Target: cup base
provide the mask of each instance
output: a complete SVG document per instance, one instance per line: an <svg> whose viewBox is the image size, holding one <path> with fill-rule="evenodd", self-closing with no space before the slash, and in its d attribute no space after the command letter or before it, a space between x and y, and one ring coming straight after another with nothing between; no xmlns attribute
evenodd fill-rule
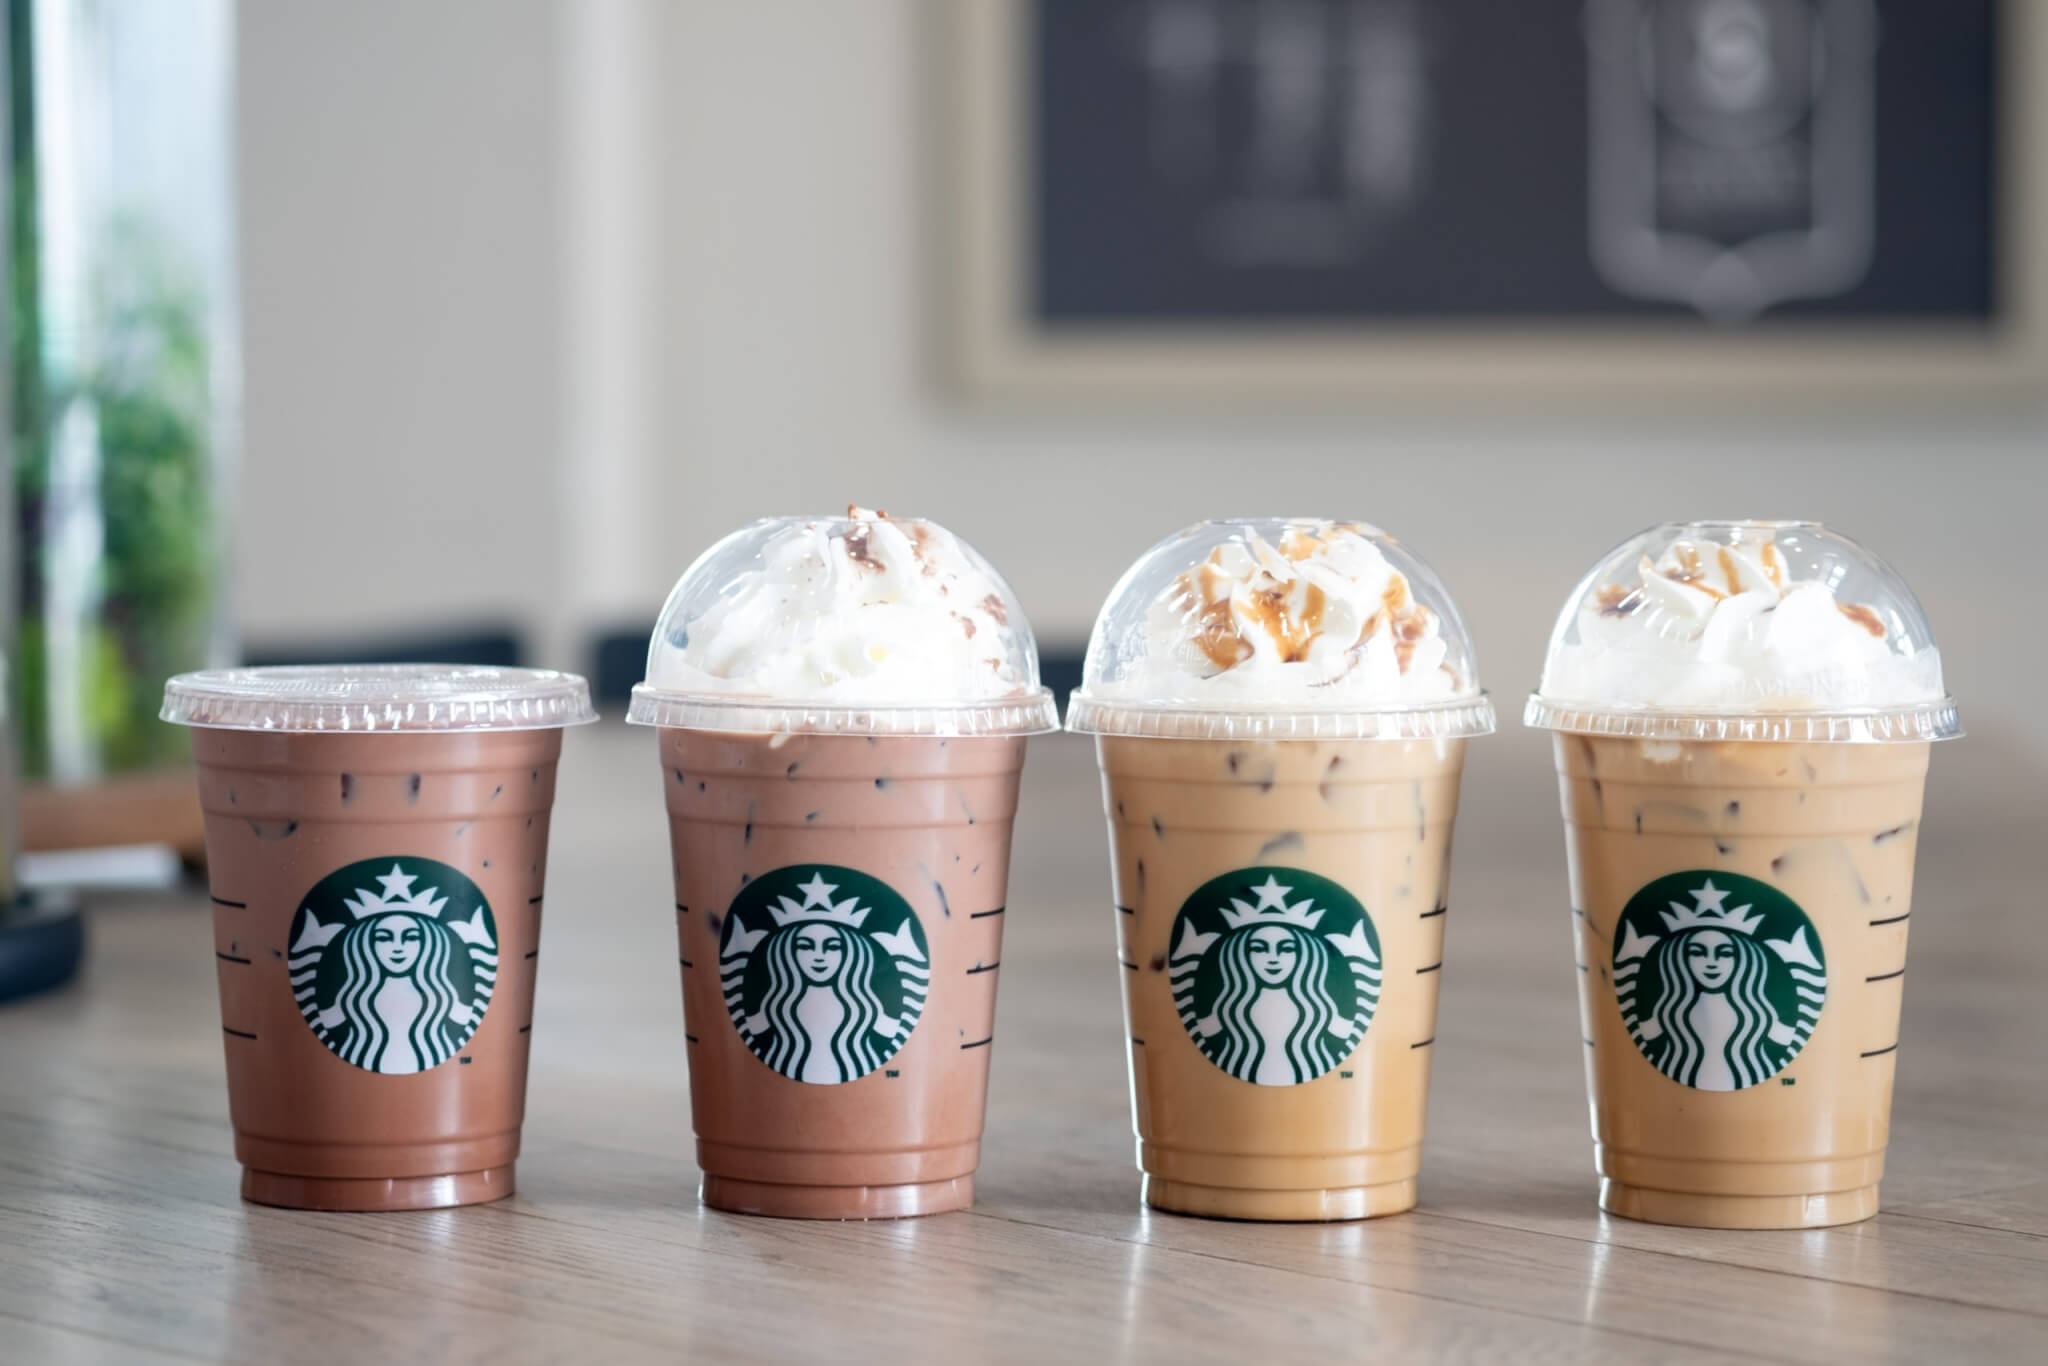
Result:
<svg viewBox="0 0 2048 1366"><path fill-rule="evenodd" d="M1305 1189L1260 1189L1203 1185L1145 1174L1141 1196L1147 1205L1174 1213L1229 1220L1268 1222L1331 1222L1363 1219L1405 1212L1416 1205L1417 1183L1414 1177L1370 1186Z"/></svg>
<svg viewBox="0 0 2048 1366"><path fill-rule="evenodd" d="M1693 1193L1629 1186L1603 1177L1599 1203L1604 1212L1640 1221L1689 1227L1727 1229L1780 1229L1813 1228L1849 1224L1870 1218L1878 1212L1878 1186L1874 1184L1849 1190L1799 1195L1749 1196Z"/></svg>
<svg viewBox="0 0 2048 1366"><path fill-rule="evenodd" d="M442 1175L390 1178L326 1178L244 1169L241 1198L256 1204L297 1209L350 1212L424 1210L485 1203L504 1198L514 1193L514 1164L508 1163L482 1170Z"/></svg>
<svg viewBox="0 0 2048 1366"><path fill-rule="evenodd" d="M730 1212L781 1218L829 1220L863 1220L909 1218L962 1210L972 1206L973 1175L921 1183L858 1186L804 1185L741 1180L705 1174L699 1195L705 1205Z"/></svg>

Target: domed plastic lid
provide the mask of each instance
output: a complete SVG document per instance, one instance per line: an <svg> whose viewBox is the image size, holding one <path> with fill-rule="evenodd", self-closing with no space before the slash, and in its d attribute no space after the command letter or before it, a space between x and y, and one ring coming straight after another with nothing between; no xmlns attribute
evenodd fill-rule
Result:
<svg viewBox="0 0 2048 1366"><path fill-rule="evenodd" d="M1673 740L1835 741L1928 741L1961 734L1955 705L1944 689L1939 655L1924 612L1906 583L1887 563L1851 540L1811 522L1711 522L1663 523L1631 538L1602 559L1571 595L1553 631L1539 689L1526 707L1525 724L1543 729Z"/></svg>
<svg viewBox="0 0 2048 1366"><path fill-rule="evenodd" d="M1154 545L1126 572L1103 606L1090 638L1082 684L1069 705L1068 729L1086 733L1204 739L1354 739L1453 738L1489 733L1494 714L1478 682L1472 643L1449 592L1424 561L1371 525L1306 518L1265 518L1200 522Z"/></svg>
<svg viewBox="0 0 2048 1366"><path fill-rule="evenodd" d="M1034 636L1015 596L995 569L969 546L935 523L855 508L844 517L778 517L759 520L722 539L691 564L667 599L650 642L646 680L635 688L627 720L639 724L744 733L831 733L885 735L1030 735L1057 729L1056 704L1040 684Z"/></svg>
<svg viewBox="0 0 2048 1366"><path fill-rule="evenodd" d="M180 725L221 729L303 732L430 732L550 729L596 721L585 679L577 675L545 670L424 664L244 668L181 674L168 680L160 719Z"/></svg>

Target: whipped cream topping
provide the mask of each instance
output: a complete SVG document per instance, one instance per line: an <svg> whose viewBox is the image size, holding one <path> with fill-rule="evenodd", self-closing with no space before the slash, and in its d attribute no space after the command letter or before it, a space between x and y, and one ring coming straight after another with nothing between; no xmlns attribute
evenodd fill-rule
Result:
<svg viewBox="0 0 2048 1366"><path fill-rule="evenodd" d="M1644 554L1634 567L1634 581L1600 583L1578 609L1575 641L1567 635L1552 648L1541 691L1546 699L1671 709L1817 710L1882 706L1937 700L1944 696L1938 654L1932 647L1894 649L1893 636L1904 639L1903 628L1875 605L1838 601L1829 581L1791 578L1775 540L1743 544L1677 540L1653 560Z"/></svg>
<svg viewBox="0 0 2048 1366"><path fill-rule="evenodd" d="M964 701L1005 697L1032 688L1029 638L1020 643L1008 589L964 543L934 523L892 520L885 513L849 506L846 520L793 522L764 542L759 567L740 574L711 605L654 646L647 683L660 690L875 704Z"/></svg>
<svg viewBox="0 0 2048 1366"><path fill-rule="evenodd" d="M1373 538L1379 533L1354 523L1291 524L1275 543L1247 528L1215 547L1203 562L1176 577L1148 609L1143 653L1130 661L1121 678L1093 684L1091 691L1102 698L1176 698L1198 701L1388 702L1450 698L1473 689L1446 661L1447 649L1437 614L1414 599L1407 577L1391 565Z"/></svg>

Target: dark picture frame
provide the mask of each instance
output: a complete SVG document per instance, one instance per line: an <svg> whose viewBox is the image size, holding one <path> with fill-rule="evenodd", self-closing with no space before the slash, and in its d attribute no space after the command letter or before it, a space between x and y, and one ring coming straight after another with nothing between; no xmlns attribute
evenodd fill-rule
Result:
<svg viewBox="0 0 2048 1366"><path fill-rule="evenodd" d="M1451 399L1768 400L2036 393L2048 376L2048 16L2017 0L1979 0L1977 28L1930 0L1550 0L1518 7L1405 0L1178 0L1193 13L1225 16L1236 63L1217 56L1219 26L1184 34L1152 22L1177 0L964 0L940 8L946 205L945 358L958 391L990 400L1374 405ZM1354 88L1380 87L1360 126L1402 126L1404 108L1435 101L1418 119L1439 148L1422 190L1398 138L1331 156L1328 116L1318 163L1295 168L1268 156L1249 190L1240 168L1259 159L1259 121L1278 117L1247 92L1245 33L1266 3L1329 15L1297 52L1342 68L1326 46L1352 40ZM1763 150L1721 151L1722 123L1640 97L1653 61L1694 61L1688 29L1660 47L1662 31L1717 4L1779 20L1780 62L1810 65L1809 102L1735 128ZM1720 167L1775 167L1789 146L1800 153L1796 224L1765 207L1711 205L1715 243L1669 226L1692 211L1687 185L1716 186ZM1191 183L1172 179L1178 144L1159 109L1179 92L1160 64L1208 101Z"/></svg>

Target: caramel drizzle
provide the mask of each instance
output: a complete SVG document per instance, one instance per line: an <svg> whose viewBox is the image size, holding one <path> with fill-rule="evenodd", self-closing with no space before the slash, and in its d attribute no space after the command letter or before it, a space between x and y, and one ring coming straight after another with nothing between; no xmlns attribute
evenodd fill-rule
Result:
<svg viewBox="0 0 2048 1366"><path fill-rule="evenodd" d="M1775 587L1783 591L1786 582L1784 566L1774 541L1767 541L1762 545L1759 556L1763 569Z"/></svg>
<svg viewBox="0 0 2048 1366"><path fill-rule="evenodd" d="M1227 598L1207 605L1194 615L1195 631L1192 640L1197 649L1220 671L1232 668L1250 658L1255 651L1238 631Z"/></svg>
<svg viewBox="0 0 2048 1366"><path fill-rule="evenodd" d="M1717 547L1718 568L1726 584L1725 591L1710 582L1697 547L1683 542L1671 548L1677 564L1669 570L1654 569L1644 556L1642 574L1654 573L1720 600L1744 591L1732 547ZM1602 615L1627 616L1644 606L1645 599L1641 588L1609 583L1597 588L1594 596ZM1766 541L1758 548L1758 563L1773 586L1782 592L1786 586L1785 564L1773 541ZM1837 604L1837 610L1878 639L1884 639L1887 629L1878 614L1866 604Z"/></svg>
<svg viewBox="0 0 2048 1366"><path fill-rule="evenodd" d="M1221 672L1238 666L1257 654L1233 610L1232 579L1222 570L1220 547L1206 562L1176 579L1169 605L1191 623L1191 643ZM1325 591L1315 584L1283 584L1275 581L1272 586L1249 589L1245 611L1251 626L1271 639L1282 663L1303 662L1322 633L1329 602ZM1383 592L1380 610L1366 621L1348 651L1353 665L1365 644L1382 629L1391 633L1398 666L1406 674L1418 645L1426 637L1434 615L1411 598L1406 577L1395 572ZM1321 537L1294 527L1281 538L1280 553L1295 562L1326 551L1329 543Z"/></svg>
<svg viewBox="0 0 2048 1366"><path fill-rule="evenodd" d="M1727 592L1731 595L1742 592L1740 572L1734 554L1730 548L1725 546L1718 549L1718 560L1723 575L1728 585Z"/></svg>
<svg viewBox="0 0 2048 1366"><path fill-rule="evenodd" d="M1290 527L1282 536L1278 548L1283 557L1291 561L1298 562L1327 551L1328 543L1323 537L1299 527Z"/></svg>
<svg viewBox="0 0 2048 1366"><path fill-rule="evenodd" d="M1367 642L1383 628L1391 632L1398 668L1404 674L1409 672L1417 645L1424 639L1433 620L1433 614L1410 597L1406 577L1397 573L1392 577L1383 593L1381 607L1365 624L1352 650L1354 660Z"/></svg>
<svg viewBox="0 0 2048 1366"><path fill-rule="evenodd" d="M1211 596L1222 577L1215 567L1213 555L1211 561L1176 579L1171 604L1174 610L1193 624L1192 644L1220 671L1234 667L1253 655L1253 648L1242 637L1233 617L1227 588L1219 595Z"/></svg>
<svg viewBox="0 0 2048 1366"><path fill-rule="evenodd" d="M1403 614L1394 619L1395 653L1399 670L1404 674L1409 672L1417 645L1425 637L1430 619L1428 610L1418 607L1412 611Z"/></svg>
<svg viewBox="0 0 2048 1366"><path fill-rule="evenodd" d="M1646 600L1640 587L1632 588L1610 583L1596 589L1596 599L1603 614L1613 616L1627 616L1640 609Z"/></svg>
<svg viewBox="0 0 2048 1366"><path fill-rule="evenodd" d="M1668 580L1696 589L1718 600L1729 596L1708 582L1708 574L1696 547L1688 544L1680 544L1673 547L1678 562L1674 570L1660 571Z"/></svg>
<svg viewBox="0 0 2048 1366"><path fill-rule="evenodd" d="M1250 596L1249 616L1276 644L1283 662L1297 662L1304 658L1311 644L1320 635L1327 602L1323 590L1315 585L1306 585L1301 610L1298 615L1289 611L1289 599L1293 593L1292 587L1278 587L1254 591Z"/></svg>

